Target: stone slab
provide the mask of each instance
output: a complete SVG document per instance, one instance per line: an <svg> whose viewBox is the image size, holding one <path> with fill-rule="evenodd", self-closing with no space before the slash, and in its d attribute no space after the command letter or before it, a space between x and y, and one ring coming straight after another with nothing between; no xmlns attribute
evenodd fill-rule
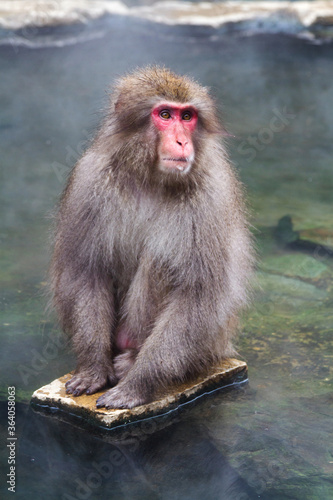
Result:
<svg viewBox="0 0 333 500"><path fill-rule="evenodd" d="M130 409L118 409L108 410L104 408L96 409L96 399L107 390L101 391L92 395L83 395L76 397L66 393L65 384L71 377L71 372L42 387L34 392L31 400L32 406L39 410L44 410L57 413L57 409L65 417L74 416L96 427L109 429L132 422L155 416L162 415L204 394L220 388L238 384L247 380L247 366L245 362L235 359L226 359L218 366L213 367L207 375L201 376L187 384L182 384L172 387L167 394L151 403Z"/></svg>

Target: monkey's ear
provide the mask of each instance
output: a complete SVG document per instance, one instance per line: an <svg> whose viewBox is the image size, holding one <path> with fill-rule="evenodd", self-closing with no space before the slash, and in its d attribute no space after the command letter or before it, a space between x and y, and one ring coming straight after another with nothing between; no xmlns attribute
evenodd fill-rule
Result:
<svg viewBox="0 0 333 500"><path fill-rule="evenodd" d="M127 95L123 92L119 92L115 97L114 102L114 109L117 114L123 113L123 112L127 110L132 109L131 96Z"/></svg>
<svg viewBox="0 0 333 500"><path fill-rule="evenodd" d="M117 114L117 115L121 113L124 108L126 107L126 103L129 104L130 100L130 96L128 95L124 95L124 91L120 88L120 84L110 88L110 95L109 93L111 112Z"/></svg>
<svg viewBox="0 0 333 500"><path fill-rule="evenodd" d="M123 107L121 100L121 96L118 96L117 100L115 101L113 107L114 107L114 111L117 115L118 114L121 112L121 108Z"/></svg>

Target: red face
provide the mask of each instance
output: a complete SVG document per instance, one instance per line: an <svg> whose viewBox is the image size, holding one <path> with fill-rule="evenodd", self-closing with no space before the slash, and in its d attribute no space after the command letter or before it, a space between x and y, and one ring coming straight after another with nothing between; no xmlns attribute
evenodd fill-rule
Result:
<svg viewBox="0 0 333 500"><path fill-rule="evenodd" d="M192 135L197 125L198 118L198 114L196 110L193 106L170 103L162 103L155 107L152 112L152 119L154 124L159 132L160 138L159 148L158 152L159 156L159 168L163 171L167 172L172 171L177 171L181 173L185 173L189 171L194 161L194 151Z"/></svg>

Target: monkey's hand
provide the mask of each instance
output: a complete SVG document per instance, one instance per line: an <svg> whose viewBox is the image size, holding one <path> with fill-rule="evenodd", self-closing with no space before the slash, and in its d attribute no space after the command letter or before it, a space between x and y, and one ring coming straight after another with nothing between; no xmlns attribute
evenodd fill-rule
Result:
<svg viewBox="0 0 333 500"><path fill-rule="evenodd" d="M104 407L108 409L131 408L145 404L149 402L149 399L142 396L136 391L130 388L128 384L120 383L117 386L109 390L104 394L98 398L96 404L97 408Z"/></svg>
<svg viewBox="0 0 333 500"><path fill-rule="evenodd" d="M115 375L113 369L105 370L96 373L92 373L87 370L85 371L84 369L80 370L65 384L67 393L70 393L74 396L79 396L85 393L89 395L94 393L105 387L107 385L113 386L117 384L118 380Z"/></svg>

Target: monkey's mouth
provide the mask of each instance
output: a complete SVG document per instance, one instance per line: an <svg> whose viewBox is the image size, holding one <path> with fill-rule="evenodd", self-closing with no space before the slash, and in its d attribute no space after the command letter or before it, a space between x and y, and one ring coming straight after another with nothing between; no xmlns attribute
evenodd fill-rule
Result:
<svg viewBox="0 0 333 500"><path fill-rule="evenodd" d="M183 157L175 157L177 158L170 157L166 157L162 159L163 167L168 170L176 170L182 172L184 172L190 169L192 163L192 159L191 158Z"/></svg>

